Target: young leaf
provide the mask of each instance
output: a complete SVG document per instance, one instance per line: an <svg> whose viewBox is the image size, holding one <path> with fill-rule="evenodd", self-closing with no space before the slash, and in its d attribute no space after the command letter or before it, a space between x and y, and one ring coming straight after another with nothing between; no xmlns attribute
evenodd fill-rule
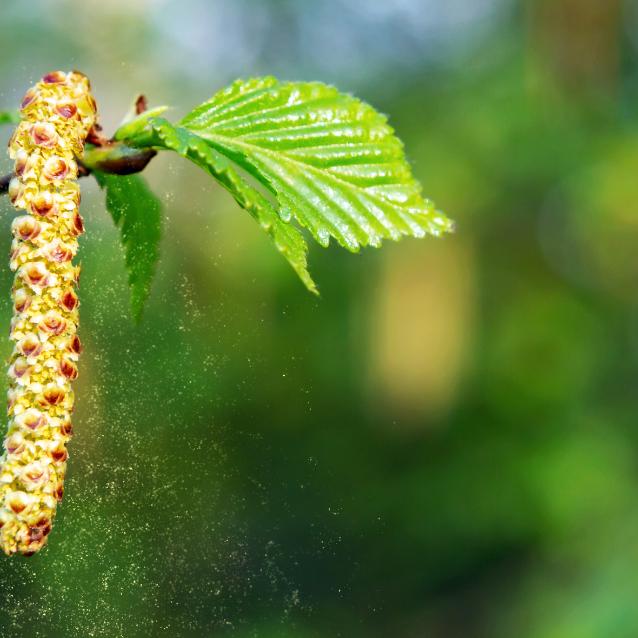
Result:
<svg viewBox="0 0 638 638"><path fill-rule="evenodd" d="M161 204L155 195L151 192L146 183L139 175L131 175L123 176L93 172L101 188L106 190L106 206L120 232L124 251L130 289L132 314L136 321L140 320L144 304L147 299L159 254L159 243L161 236Z"/></svg>
<svg viewBox="0 0 638 638"><path fill-rule="evenodd" d="M177 127L160 117L148 120L146 131L146 139L143 145L159 147L175 151L180 155L189 159L219 181L233 196L239 205L250 213L270 236L279 252L284 256L308 289L316 294L318 290L307 269L307 245L300 231L290 224L281 219L272 205L264 196L241 177L228 159L216 151L202 138L181 127ZM134 143L135 139L128 139L127 143Z"/></svg>
<svg viewBox="0 0 638 638"><path fill-rule="evenodd" d="M249 172L274 193L279 205L279 213L286 222L293 217L309 230L321 245L328 246L330 236L354 252L362 245L378 246L383 238L398 239L403 235L421 237L427 234L439 235L452 229L451 221L421 196L421 187L414 178L404 155L403 147L384 117L367 104L322 83L282 83L271 77L236 82L187 115L179 124L205 139L215 149Z"/></svg>
<svg viewBox="0 0 638 638"><path fill-rule="evenodd" d="M170 107L166 106L160 106L152 109L146 110L139 114L129 111L115 133L114 139L118 141L133 137L144 129L149 119L162 115Z"/></svg>
<svg viewBox="0 0 638 638"><path fill-rule="evenodd" d="M17 124L20 120L19 113L12 111L0 111L0 125L7 124Z"/></svg>

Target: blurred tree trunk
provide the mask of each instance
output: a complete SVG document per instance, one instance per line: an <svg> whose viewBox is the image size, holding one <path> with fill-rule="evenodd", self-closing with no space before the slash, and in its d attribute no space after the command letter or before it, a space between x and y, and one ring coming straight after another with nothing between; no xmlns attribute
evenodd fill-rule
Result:
<svg viewBox="0 0 638 638"><path fill-rule="evenodd" d="M619 77L621 29L622 15L621 0L528 0L530 57L533 65L550 74L559 89L563 92L581 97L585 94L606 95L611 96L615 95Z"/></svg>

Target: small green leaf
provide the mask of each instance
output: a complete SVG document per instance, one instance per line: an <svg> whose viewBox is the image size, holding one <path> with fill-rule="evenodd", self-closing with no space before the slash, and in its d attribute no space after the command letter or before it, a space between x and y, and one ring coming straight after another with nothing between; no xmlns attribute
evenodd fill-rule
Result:
<svg viewBox="0 0 638 638"><path fill-rule="evenodd" d="M145 111L138 115L133 112L128 113L114 134L113 139L119 141L135 137L146 126L149 119L156 117L168 110L169 106L160 106Z"/></svg>
<svg viewBox="0 0 638 638"><path fill-rule="evenodd" d="M161 236L161 204L155 195L151 192L143 178L138 175L121 176L96 172L94 174L101 188L106 189L106 206L120 232L124 251L130 289L132 314L136 321L140 320L144 304L148 296L159 254L159 243Z"/></svg>
<svg viewBox="0 0 638 638"><path fill-rule="evenodd" d="M137 143L141 145L157 147L172 150L189 159L219 181L233 196L239 205L250 213L270 236L279 252L284 256L308 289L317 294L317 288L307 269L307 245L300 231L292 225L281 219L270 202L244 179L238 173L230 161L210 146L205 140L183 128L175 126L163 118L154 118L148 121L145 141L127 139L127 143Z"/></svg>
<svg viewBox="0 0 638 638"><path fill-rule="evenodd" d="M9 124L15 124L19 123L20 119L19 113L15 111L0 111L0 125Z"/></svg>

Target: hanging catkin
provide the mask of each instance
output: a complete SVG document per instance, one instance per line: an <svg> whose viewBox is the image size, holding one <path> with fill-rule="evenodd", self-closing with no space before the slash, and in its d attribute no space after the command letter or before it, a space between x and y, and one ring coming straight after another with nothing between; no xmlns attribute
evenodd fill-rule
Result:
<svg viewBox="0 0 638 638"><path fill-rule="evenodd" d="M85 140L96 119L96 108L87 78L78 72L55 72L47 75L25 95L21 111L22 119L9 144L10 157L15 160L15 176L9 187L9 194L14 207L26 211L14 220L10 266L16 273L12 294L14 310L10 336L14 344L9 366L8 431L0 464L0 545L6 554L36 552L44 546L52 526L57 504L63 494L67 455L66 445L71 435L71 416L74 400L71 383L76 377L80 343L76 334L78 321L78 299L74 289L78 281L79 267L72 264L84 226L79 213L80 192L77 182L78 169L75 157L81 155Z"/></svg>

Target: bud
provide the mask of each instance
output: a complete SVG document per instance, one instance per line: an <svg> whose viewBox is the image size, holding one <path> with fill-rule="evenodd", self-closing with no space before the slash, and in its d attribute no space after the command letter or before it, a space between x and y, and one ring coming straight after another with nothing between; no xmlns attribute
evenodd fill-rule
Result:
<svg viewBox="0 0 638 638"><path fill-rule="evenodd" d="M71 421L65 421L60 424L60 431L63 437L66 439L70 438L72 436L73 430Z"/></svg>
<svg viewBox="0 0 638 638"><path fill-rule="evenodd" d="M54 383L51 383L47 385L42 394L45 406L56 406L62 403L66 397L66 393L64 389Z"/></svg>
<svg viewBox="0 0 638 638"><path fill-rule="evenodd" d="M28 375L32 368L31 364L27 360L24 356L18 356L15 360L9 369L9 375L17 381Z"/></svg>
<svg viewBox="0 0 638 638"><path fill-rule="evenodd" d="M25 311L29 306L31 302L31 297L28 293L25 288L18 288L13 292L14 309L16 313L21 313Z"/></svg>
<svg viewBox="0 0 638 638"><path fill-rule="evenodd" d="M29 432L34 432L46 425L47 421L43 412L35 408L28 408L27 410L14 418L14 424L20 429Z"/></svg>
<svg viewBox="0 0 638 638"><path fill-rule="evenodd" d="M34 498L22 491L12 491L5 496L4 505L16 515L24 514L27 509L33 504Z"/></svg>
<svg viewBox="0 0 638 638"><path fill-rule="evenodd" d="M44 253L50 261L60 263L70 261L74 255L74 251L72 247L58 239L54 240L44 248Z"/></svg>
<svg viewBox="0 0 638 638"><path fill-rule="evenodd" d="M50 450L50 454L51 458L55 463L60 464L65 462L68 457L68 453L65 446L64 442L59 442L55 447Z"/></svg>
<svg viewBox="0 0 638 638"><path fill-rule="evenodd" d="M81 343L79 337L75 335L69 339L66 345L66 350L72 354L77 356L81 353L82 349Z"/></svg>
<svg viewBox="0 0 638 638"><path fill-rule="evenodd" d="M8 455L14 456L18 456L22 454L25 450L26 446L26 441L22 434L18 432L14 432L14 433L6 438L4 442L4 447Z"/></svg>
<svg viewBox="0 0 638 638"><path fill-rule="evenodd" d="M50 191L46 190L38 193L31 199L29 207L34 214L44 217L51 215L54 211L54 196Z"/></svg>
<svg viewBox="0 0 638 638"><path fill-rule="evenodd" d="M67 323L66 319L58 312L54 310L51 310L45 315L39 325L41 331L47 333L54 335L60 335L65 330Z"/></svg>
<svg viewBox="0 0 638 638"><path fill-rule="evenodd" d="M77 296L72 288L68 288L63 294L61 298L61 306L69 312L72 312L78 305L79 301Z"/></svg>
<svg viewBox="0 0 638 638"><path fill-rule="evenodd" d="M63 376L70 380L75 380L78 375L78 370L76 364L68 357L63 357L60 363L60 371Z"/></svg>
<svg viewBox="0 0 638 638"><path fill-rule="evenodd" d="M75 212L73 219L73 231L76 236L82 234L84 231L84 227L82 218L79 213Z"/></svg>
<svg viewBox="0 0 638 638"><path fill-rule="evenodd" d="M53 148L58 142L59 138L55 126L49 122L38 122L33 124L30 131L33 143L44 148Z"/></svg>
<svg viewBox="0 0 638 638"><path fill-rule="evenodd" d="M15 166L14 171L17 177L22 177L26 169L28 163L29 157L28 153L23 149L18 149L15 160Z"/></svg>
<svg viewBox="0 0 638 638"><path fill-rule="evenodd" d="M71 119L76 115L77 111L77 107L73 101L64 100L57 103L55 107L56 113L62 117L66 119Z"/></svg>
<svg viewBox="0 0 638 638"><path fill-rule="evenodd" d="M23 192L23 185L17 177L13 177L9 182L8 193L9 198L12 204L16 205Z"/></svg>
<svg viewBox="0 0 638 638"><path fill-rule="evenodd" d="M41 231L41 225L35 218L29 215L23 215L15 218L12 224L12 231L17 238L23 241L28 241L34 239L38 236Z"/></svg>
<svg viewBox="0 0 638 638"><path fill-rule="evenodd" d="M27 285L36 288L46 286L51 274L44 263L40 261L36 261L30 262L21 267L19 274Z"/></svg>
<svg viewBox="0 0 638 638"><path fill-rule="evenodd" d="M51 156L45 162L42 171L42 176L45 181L52 181L65 179L69 172L70 166L66 160L58 156Z"/></svg>
<svg viewBox="0 0 638 638"><path fill-rule="evenodd" d="M57 84L65 82L67 78L67 74L60 71L54 71L43 76L42 81L45 84Z"/></svg>
<svg viewBox="0 0 638 638"><path fill-rule="evenodd" d="M24 466L20 474L21 480L26 490L33 491L42 487L43 483L45 483L49 473L47 467L40 461L35 461Z"/></svg>
<svg viewBox="0 0 638 638"><path fill-rule="evenodd" d="M32 105L38 96L37 90L35 87L28 90L25 94L22 100L21 105L21 110L25 110L31 105Z"/></svg>
<svg viewBox="0 0 638 638"><path fill-rule="evenodd" d="M22 338L17 344L17 350L26 357L37 357L42 350L42 344L37 335L33 333L29 333Z"/></svg>

